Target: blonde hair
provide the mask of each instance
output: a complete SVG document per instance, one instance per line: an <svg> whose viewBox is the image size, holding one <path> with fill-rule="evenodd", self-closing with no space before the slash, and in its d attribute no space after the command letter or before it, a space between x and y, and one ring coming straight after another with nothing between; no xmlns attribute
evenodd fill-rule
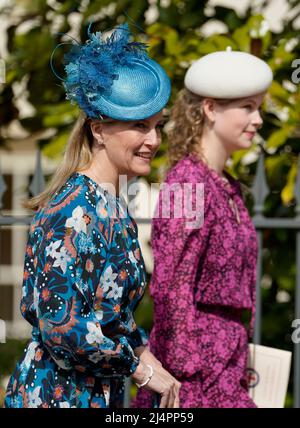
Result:
<svg viewBox="0 0 300 428"><path fill-rule="evenodd" d="M87 117L85 113L81 112L72 130L66 146L62 160L47 186L45 190L39 194L23 202L24 207L35 210L46 204L57 191L62 187L65 182L73 173L90 165L92 158L93 137Z"/></svg>

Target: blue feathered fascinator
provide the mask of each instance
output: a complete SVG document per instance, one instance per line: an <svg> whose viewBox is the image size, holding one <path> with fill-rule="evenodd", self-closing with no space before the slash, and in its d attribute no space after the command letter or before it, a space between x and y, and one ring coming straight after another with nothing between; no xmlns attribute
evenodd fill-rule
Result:
<svg viewBox="0 0 300 428"><path fill-rule="evenodd" d="M120 120L140 120L154 115L164 107L170 97L170 82L168 76L160 65L148 57L145 44L137 42L130 42L130 32L126 23L120 26L105 40L101 32L91 33L89 25L88 32L88 40L82 45L76 42L64 57L64 64L66 77L63 82L67 97L72 103L76 103L90 118L100 119L104 116Z"/></svg>

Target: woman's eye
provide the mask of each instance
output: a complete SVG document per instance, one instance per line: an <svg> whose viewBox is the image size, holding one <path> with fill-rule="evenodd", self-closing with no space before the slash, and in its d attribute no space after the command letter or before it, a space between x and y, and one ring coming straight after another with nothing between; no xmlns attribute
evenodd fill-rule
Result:
<svg viewBox="0 0 300 428"><path fill-rule="evenodd" d="M142 122L137 122L139 123L135 123L135 127L140 129L144 130L148 127Z"/></svg>
<svg viewBox="0 0 300 428"><path fill-rule="evenodd" d="M252 109L252 105L248 104L249 105L245 105L244 108L251 109Z"/></svg>
<svg viewBox="0 0 300 428"><path fill-rule="evenodd" d="M165 123L159 123L161 124L157 124L156 127L157 130L162 131L165 125Z"/></svg>

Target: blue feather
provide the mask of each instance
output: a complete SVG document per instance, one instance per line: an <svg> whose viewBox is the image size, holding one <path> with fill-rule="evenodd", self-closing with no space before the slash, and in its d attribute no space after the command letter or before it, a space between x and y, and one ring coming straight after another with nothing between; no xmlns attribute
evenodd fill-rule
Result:
<svg viewBox="0 0 300 428"><path fill-rule="evenodd" d="M101 32L91 33L90 29L91 24L88 29L88 40L82 45L74 44L71 49L64 57L66 77L64 84L68 99L73 103L77 103L81 109L85 111L89 117L97 118L102 112L96 111L90 102L105 93L110 93L114 80L118 79L118 75L115 71L118 65L130 65L135 58L140 57L147 57L146 48L145 44L137 42L129 42L130 34L127 23L119 26L111 35L104 40Z"/></svg>

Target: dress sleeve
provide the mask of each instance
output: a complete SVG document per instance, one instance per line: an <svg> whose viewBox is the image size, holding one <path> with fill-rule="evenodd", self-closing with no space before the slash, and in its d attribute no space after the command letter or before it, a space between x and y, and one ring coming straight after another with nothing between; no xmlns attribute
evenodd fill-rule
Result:
<svg viewBox="0 0 300 428"><path fill-rule="evenodd" d="M131 333L127 336L128 338L128 340L132 348L134 349L140 346L146 346L148 343L148 335L144 329L140 327L137 327L136 330Z"/></svg>
<svg viewBox="0 0 300 428"><path fill-rule="evenodd" d="M203 216L200 223L195 222L196 227L190 228L190 219L182 217L174 218L174 199L171 200L170 218L157 218L153 220L152 235L152 246L154 258L154 268L150 286L151 294L154 300L155 317L154 322L154 328L156 355L162 362L166 369L170 371L177 379L185 378L193 375L200 370L201 352L199 342L199 328L197 328L197 317L199 312L196 305L197 276L201 267L201 262L209 237L209 225L210 219L206 215L209 205L209 195L205 195L204 203L201 208ZM164 203L161 192L159 199L160 210ZM192 195L193 205L195 206L196 191Z"/></svg>
<svg viewBox="0 0 300 428"><path fill-rule="evenodd" d="M77 206L70 217L66 219L60 235L59 229L44 246L38 259L36 283L34 290L38 308L39 327L44 345L51 356L59 366L65 369L75 369L81 372L90 372L96 376L117 376L124 375L128 376L134 372L139 362L126 336L119 327L118 320L120 304L120 289L114 281L117 275L111 267L109 258L111 241L113 236L113 220L108 219L101 221L90 213L86 212L81 206ZM114 307L109 302L109 294L115 294Z"/></svg>

